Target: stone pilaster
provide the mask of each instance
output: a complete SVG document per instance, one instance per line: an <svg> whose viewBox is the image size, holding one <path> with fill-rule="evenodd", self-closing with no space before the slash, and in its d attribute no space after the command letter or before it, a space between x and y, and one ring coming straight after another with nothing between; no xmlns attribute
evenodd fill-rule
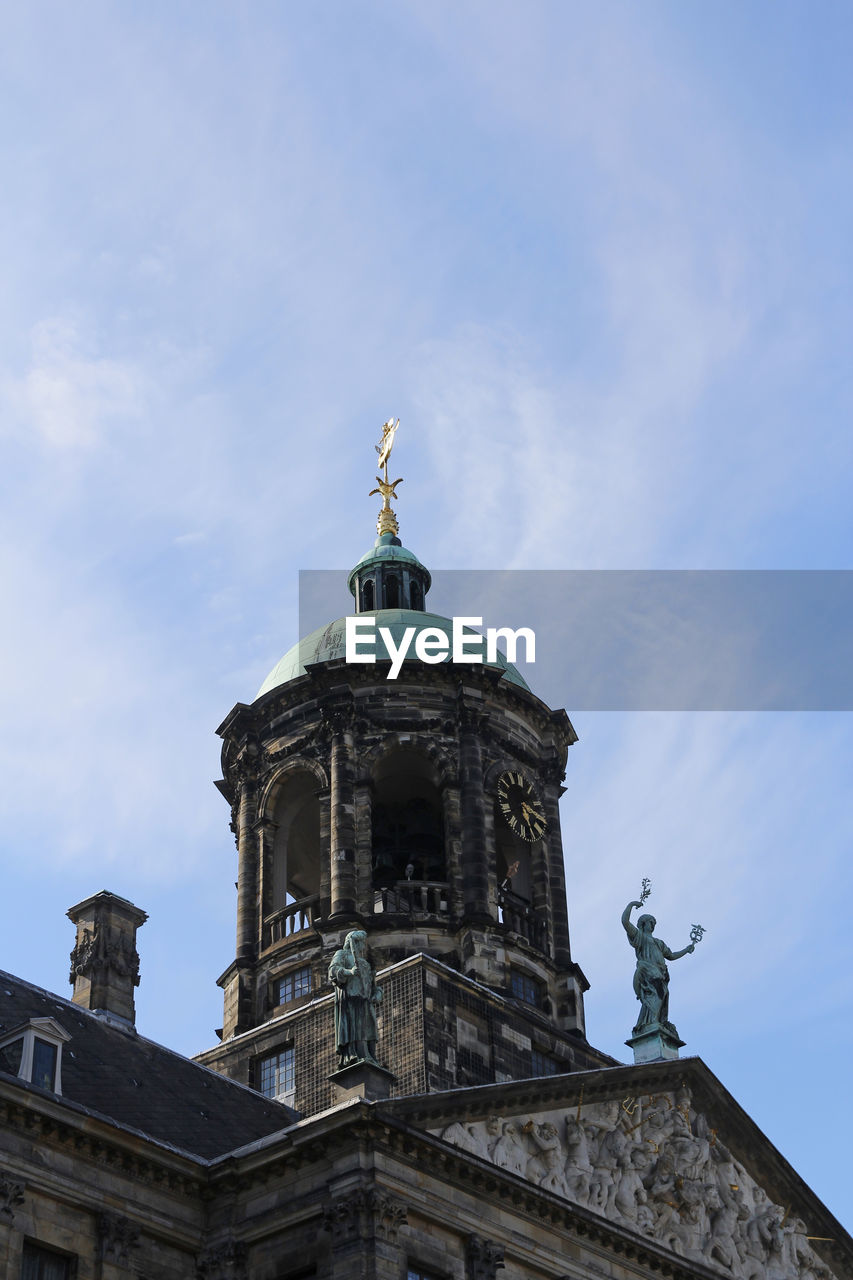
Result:
<svg viewBox="0 0 853 1280"><path fill-rule="evenodd" d="M466 1249L466 1280L496 1280L498 1270L504 1268L504 1249L492 1241L472 1234L467 1240Z"/></svg>
<svg viewBox="0 0 853 1280"><path fill-rule="evenodd" d="M11 1276L17 1274L17 1269L14 1264L20 1251L20 1233L14 1230L15 1213L24 1202L24 1184L0 1169L0 1276Z"/></svg>
<svg viewBox="0 0 853 1280"><path fill-rule="evenodd" d="M445 853L448 879L450 884L450 915L454 921L461 920L464 910L464 879L462 861L461 826L461 797L459 784L449 783L443 789L443 806Z"/></svg>
<svg viewBox="0 0 853 1280"><path fill-rule="evenodd" d="M361 914L372 915L374 909L373 890L372 841L372 822L373 786L370 780L362 780L354 786L355 825L355 866L356 900L358 909Z"/></svg>
<svg viewBox="0 0 853 1280"><path fill-rule="evenodd" d="M248 1280L248 1249L245 1243L228 1238L205 1248L198 1256L196 1270L197 1280Z"/></svg>
<svg viewBox="0 0 853 1280"><path fill-rule="evenodd" d="M407 1210L402 1201L378 1187L338 1187L324 1210L323 1227L331 1235L331 1251L328 1280L400 1280L403 1259L398 1241L399 1229L407 1221Z"/></svg>
<svg viewBox="0 0 853 1280"><path fill-rule="evenodd" d="M322 852L320 862L320 902L319 917L324 919L328 917L331 912L331 817L330 787L324 787L317 792L320 805L320 847Z"/></svg>
<svg viewBox="0 0 853 1280"><path fill-rule="evenodd" d="M549 881L550 915L552 929L551 944L554 961L558 968L565 969L571 962L564 862L560 823L559 803L561 771L553 770L550 775L546 774L543 792L543 807L547 818L546 853Z"/></svg>
<svg viewBox="0 0 853 1280"><path fill-rule="evenodd" d="M357 920L355 849L352 704L324 711L324 720L331 734L331 792L330 796L331 818L331 916Z"/></svg>
<svg viewBox="0 0 853 1280"><path fill-rule="evenodd" d="M140 1236L139 1228L127 1217L113 1212L103 1212L98 1219L98 1280L127 1280L133 1273L133 1255Z"/></svg>
<svg viewBox="0 0 853 1280"><path fill-rule="evenodd" d="M487 924L491 919L489 908L489 874L485 830L485 801L481 738L484 717L482 712L468 703L461 689L457 701L460 736L460 768L462 835L462 851L464 870L464 906L466 920Z"/></svg>

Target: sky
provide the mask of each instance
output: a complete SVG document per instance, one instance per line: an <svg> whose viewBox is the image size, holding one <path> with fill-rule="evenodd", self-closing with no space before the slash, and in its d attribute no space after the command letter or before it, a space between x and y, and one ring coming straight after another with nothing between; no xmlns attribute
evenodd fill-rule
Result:
<svg viewBox="0 0 853 1280"><path fill-rule="evenodd" d="M851 568L851 102L849 72L853 11L839 0L684 3L395 0L70 6L36 1L0 13L0 246L0 578L5 605L0 660L2 871L0 966L65 995L73 930L65 909L106 887L150 913L140 936L139 1030L188 1054L212 1046L222 1010L216 979L234 956L236 854L220 794L217 728L236 702L248 702L296 635L299 570L349 568L374 540L374 444L388 415L401 417L394 458L402 539L434 570L841 570ZM846 1152L853 1137L844 1091L853 1043L853 985L849 922L853 721L846 711L617 712L567 708L576 729L562 807L573 951L592 984L586 1002L589 1039L621 1059L635 1016L632 964L618 916L649 876L661 937L680 947L697 920L708 930L696 952L673 965L671 1011L681 1034L848 1229L853 1209Z"/></svg>

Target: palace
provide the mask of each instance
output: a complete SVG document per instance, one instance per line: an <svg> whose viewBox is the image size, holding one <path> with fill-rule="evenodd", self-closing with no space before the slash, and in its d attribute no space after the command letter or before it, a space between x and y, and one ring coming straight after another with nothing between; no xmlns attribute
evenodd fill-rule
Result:
<svg viewBox="0 0 853 1280"><path fill-rule="evenodd" d="M114 893L98 892L68 911L75 930L70 1000L0 974L0 1275L16 1280L490 1280L679 1279L841 1280L853 1274L852 1239L698 1058L678 1058L679 1041L653 1019L632 1064L619 1063L587 1041L583 1005L589 985L571 947L560 801L575 732L566 711L549 709L496 648L477 663L454 661L452 621L425 609L432 575L400 540L387 466L397 424L384 426L379 535L348 576L354 616L376 628L375 662L346 662L347 618L332 621L288 650L250 702L237 704L222 723L222 780L238 854L235 958L220 978L224 1014L216 1043L192 1062L148 1040L134 1025L142 910ZM357 961L377 1019L376 1063L336 1047L335 1005L349 936L366 934L367 954ZM421 660L411 637L428 629L442 660Z"/></svg>

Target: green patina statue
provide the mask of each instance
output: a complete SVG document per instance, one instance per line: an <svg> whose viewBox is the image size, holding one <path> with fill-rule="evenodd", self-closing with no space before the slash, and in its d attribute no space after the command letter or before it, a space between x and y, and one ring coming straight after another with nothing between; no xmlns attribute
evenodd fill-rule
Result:
<svg viewBox="0 0 853 1280"><path fill-rule="evenodd" d="M379 1066L375 1054L377 1038L377 1008L382 999L382 990L376 985L374 969L367 957L367 934L361 930L355 930L347 934L342 948L335 952L330 964L328 976L335 989L335 1040L340 1068L364 1061Z"/></svg>
<svg viewBox="0 0 853 1280"><path fill-rule="evenodd" d="M640 1014L633 1031L634 1035L659 1028L677 1037L677 1029L668 1019L669 973L665 962L675 960L693 952L704 931L700 926L692 926L691 941L684 949L674 952L660 939L653 936L656 920L651 914L641 915L634 925L630 920L630 913L635 908L641 908L650 891L649 882L644 879L642 898L629 903L623 911L621 920L629 941L636 954L636 967L633 980L634 991L641 1004Z"/></svg>

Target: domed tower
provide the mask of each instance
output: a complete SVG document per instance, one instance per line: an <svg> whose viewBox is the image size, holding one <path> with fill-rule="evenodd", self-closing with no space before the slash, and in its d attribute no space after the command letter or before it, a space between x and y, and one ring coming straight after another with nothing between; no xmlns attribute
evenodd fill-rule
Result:
<svg viewBox="0 0 853 1280"><path fill-rule="evenodd" d="M271 671L251 705L237 704L221 727L223 780L217 785L230 804L238 853L236 958L219 980L226 996L221 1044L200 1060L309 1112L329 1104L327 1076L332 1069L330 958L350 929L364 929L384 993L379 1055L407 1093L592 1067L613 1061L588 1046L584 1029L583 994L589 984L571 957L559 809L568 749L578 739L565 711L547 708L500 652L476 664L452 661L452 620L425 611L431 574L401 542L386 471L377 540L348 575L359 627L375 637L375 662L346 661L347 618L339 618L296 644ZM429 633L433 654L445 646L445 660L421 661L412 642L395 678L389 680L392 652L408 631Z"/></svg>

